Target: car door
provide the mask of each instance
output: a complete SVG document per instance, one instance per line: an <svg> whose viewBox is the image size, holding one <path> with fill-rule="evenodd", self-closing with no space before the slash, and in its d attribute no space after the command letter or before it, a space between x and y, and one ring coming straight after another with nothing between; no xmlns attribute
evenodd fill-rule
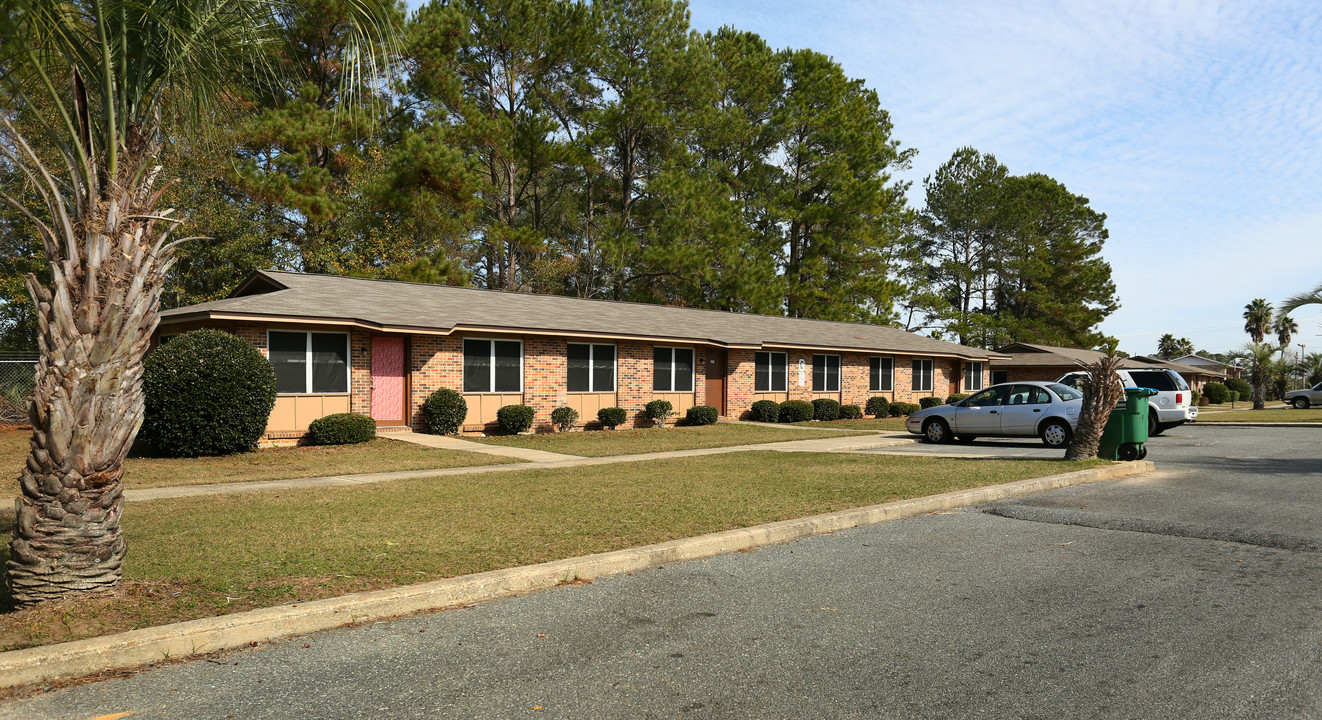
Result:
<svg viewBox="0 0 1322 720"><path fill-rule="evenodd" d="M1036 435L1038 424L1051 401L1050 395L1040 387L1032 385L1012 385L1007 395L1006 401L1001 410L1001 435L1030 436Z"/></svg>
<svg viewBox="0 0 1322 720"><path fill-rule="evenodd" d="M1008 384L989 388L970 397L960 406L956 408L954 432L969 435L999 435L1001 431L1001 412Z"/></svg>
<svg viewBox="0 0 1322 720"><path fill-rule="evenodd" d="M1311 404L1317 405L1322 404L1322 382L1313 387L1307 392L1307 396L1309 399Z"/></svg>

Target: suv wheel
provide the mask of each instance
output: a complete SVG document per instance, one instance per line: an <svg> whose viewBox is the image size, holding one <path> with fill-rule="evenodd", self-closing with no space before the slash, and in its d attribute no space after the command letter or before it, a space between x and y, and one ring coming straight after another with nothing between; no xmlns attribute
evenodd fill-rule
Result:
<svg viewBox="0 0 1322 720"><path fill-rule="evenodd" d="M1158 415L1154 412L1150 412L1148 424L1148 435L1154 437L1163 433L1167 428L1158 421Z"/></svg>
<svg viewBox="0 0 1322 720"><path fill-rule="evenodd" d="M1054 419L1046 422L1040 430L1040 436L1045 445L1054 449L1064 448L1069 445L1072 438L1072 432L1068 423L1059 419Z"/></svg>
<svg viewBox="0 0 1322 720"><path fill-rule="evenodd" d="M1293 406L1297 409L1308 409L1310 406L1310 402L1308 398L1304 397L1298 397L1293 400Z"/></svg>

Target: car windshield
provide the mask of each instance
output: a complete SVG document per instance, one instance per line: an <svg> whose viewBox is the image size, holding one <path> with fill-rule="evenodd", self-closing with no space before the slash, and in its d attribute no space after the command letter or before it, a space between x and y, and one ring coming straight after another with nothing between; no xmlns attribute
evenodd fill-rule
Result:
<svg viewBox="0 0 1322 720"><path fill-rule="evenodd" d="M1058 383L1068 386L1076 388L1078 387L1083 377L1083 374L1070 374L1059 379Z"/></svg>
<svg viewBox="0 0 1322 720"><path fill-rule="evenodd" d="M1083 394L1074 388L1060 383L1057 383L1046 386L1058 395L1063 400L1068 401L1082 398Z"/></svg>

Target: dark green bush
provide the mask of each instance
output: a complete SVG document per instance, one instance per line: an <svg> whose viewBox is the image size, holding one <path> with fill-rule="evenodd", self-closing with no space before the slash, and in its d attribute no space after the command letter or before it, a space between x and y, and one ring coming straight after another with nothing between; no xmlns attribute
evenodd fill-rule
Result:
<svg viewBox="0 0 1322 720"><path fill-rule="evenodd" d="M937 397L922 397L919 402L920 407L924 409L938 406L943 404L943 401Z"/></svg>
<svg viewBox="0 0 1322 720"><path fill-rule="evenodd" d="M617 407L607 407L598 410L597 417L602 426L610 429L614 429L618 426L625 423L627 419L627 413L623 408Z"/></svg>
<svg viewBox="0 0 1322 720"><path fill-rule="evenodd" d="M1236 402L1242 400L1240 392L1237 390L1230 390L1229 393L1231 403Z"/></svg>
<svg viewBox="0 0 1322 720"><path fill-rule="evenodd" d="M1239 399L1246 400L1251 396L1252 388L1248 382L1242 379L1236 378L1226 380L1225 385L1229 390L1239 392Z"/></svg>
<svg viewBox="0 0 1322 720"><path fill-rule="evenodd" d="M563 406L553 410L551 414L552 423L558 431L563 432L567 431L572 428L579 418L579 414L577 410L571 407Z"/></svg>
<svg viewBox="0 0 1322 720"><path fill-rule="evenodd" d="M869 398L866 403L865 408L866 413L875 417L885 417L889 415L889 400L881 396L875 396Z"/></svg>
<svg viewBox="0 0 1322 720"><path fill-rule="evenodd" d="M1217 404L1225 403L1230 401L1230 389L1224 384L1216 382L1210 382L1204 385L1203 394L1210 403Z"/></svg>
<svg viewBox="0 0 1322 720"><path fill-rule="evenodd" d="M457 392L449 389L440 389L431 394L423 404L421 410L424 424L430 433L439 435L454 434L463 423L467 414L466 400Z"/></svg>
<svg viewBox="0 0 1322 720"><path fill-rule="evenodd" d="M750 409L749 419L753 421L758 422L774 423L777 422L780 414L780 403L769 400L760 400L753 403Z"/></svg>
<svg viewBox="0 0 1322 720"><path fill-rule="evenodd" d="M820 398L812 401L814 412L814 418L821 421L832 421L839 418L840 410L840 403L834 399Z"/></svg>
<svg viewBox="0 0 1322 720"><path fill-rule="evenodd" d="M502 432L509 434L517 434L529 430L532 426L535 415L535 409L526 405L517 404L504 406L497 410L497 422Z"/></svg>
<svg viewBox="0 0 1322 720"><path fill-rule="evenodd" d="M809 402L798 400L790 400L780 404L779 422L785 423L802 422L814 419L814 406Z"/></svg>
<svg viewBox="0 0 1322 720"><path fill-rule="evenodd" d="M904 417L921 409L918 404L903 402L890 403L889 410L890 417Z"/></svg>
<svg viewBox="0 0 1322 720"><path fill-rule="evenodd" d="M647 418L656 422L660 427L664 427L667 419L675 415L672 403L665 400L653 400L646 404L644 414Z"/></svg>
<svg viewBox="0 0 1322 720"><path fill-rule="evenodd" d="M946 404L954 404L968 397L968 393L956 393L947 397L945 401Z"/></svg>
<svg viewBox="0 0 1322 720"><path fill-rule="evenodd" d="M376 437L376 425L372 418L365 415L353 413L337 413L320 418L310 423L308 430L308 441L314 445L340 445L360 443L370 441Z"/></svg>
<svg viewBox="0 0 1322 720"><path fill-rule="evenodd" d="M716 407L708 406L695 406L688 409L685 419L685 424L692 426L714 425L718 421L719 413Z"/></svg>
<svg viewBox="0 0 1322 720"><path fill-rule="evenodd" d="M1200 406L1201 393L1196 390L1191 390L1191 405L1195 407Z"/></svg>
<svg viewBox="0 0 1322 720"><path fill-rule="evenodd" d="M272 365L253 345L232 334L214 330L197 330L179 335L152 351L145 360L143 371L144 417L139 436L152 451L161 455L176 457L231 454L251 450L264 432L276 399L276 380Z"/></svg>
<svg viewBox="0 0 1322 720"><path fill-rule="evenodd" d="M840 419L852 420L861 419L863 415L860 407L852 404L846 404L839 407L839 415Z"/></svg>

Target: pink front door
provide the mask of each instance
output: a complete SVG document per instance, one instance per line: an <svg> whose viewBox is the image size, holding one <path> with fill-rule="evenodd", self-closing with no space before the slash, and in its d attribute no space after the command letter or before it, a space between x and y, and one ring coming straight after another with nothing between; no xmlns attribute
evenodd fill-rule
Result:
<svg viewBox="0 0 1322 720"><path fill-rule="evenodd" d="M373 336L371 354L371 417L381 425L404 424L404 338L397 337Z"/></svg>

